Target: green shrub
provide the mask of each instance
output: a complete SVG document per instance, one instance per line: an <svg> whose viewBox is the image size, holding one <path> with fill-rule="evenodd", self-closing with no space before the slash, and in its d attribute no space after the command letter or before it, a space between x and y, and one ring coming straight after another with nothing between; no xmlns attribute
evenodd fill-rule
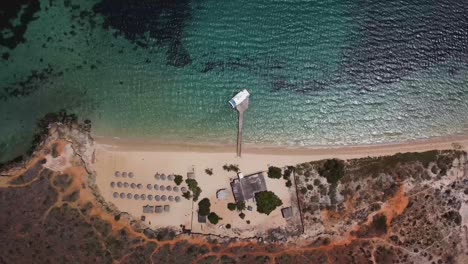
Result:
<svg viewBox="0 0 468 264"><path fill-rule="evenodd" d="M236 205L238 211L242 211L246 209L245 202L243 201L239 201L241 202L237 202Z"/></svg>
<svg viewBox="0 0 468 264"><path fill-rule="evenodd" d="M223 169L229 172L232 171L236 172L237 174L240 171L238 165L236 164L231 164L229 165L225 164L224 166L223 164Z"/></svg>
<svg viewBox="0 0 468 264"><path fill-rule="evenodd" d="M180 175L174 175L174 181L176 185L180 185L182 183L183 179L184 178Z"/></svg>
<svg viewBox="0 0 468 264"><path fill-rule="evenodd" d="M197 181L194 179L186 179L185 181L190 191L192 191L193 195L193 201L197 201L199 196L200 195L202 191L200 187L198 185Z"/></svg>
<svg viewBox="0 0 468 264"><path fill-rule="evenodd" d="M287 180L286 184L285 182L286 187L288 187L288 188L292 186L292 184L291 180Z"/></svg>
<svg viewBox="0 0 468 264"><path fill-rule="evenodd" d="M245 218L245 214L244 213L240 213L239 216L242 220L243 219Z"/></svg>
<svg viewBox="0 0 468 264"><path fill-rule="evenodd" d="M274 193L270 191L263 191L255 194L255 198L258 212L263 213L268 215L279 206L283 204L279 197Z"/></svg>
<svg viewBox="0 0 468 264"><path fill-rule="evenodd" d="M219 217L216 213L212 212L210 214L209 212L208 219L211 224L216 224L220 221L218 220L222 220L223 219Z"/></svg>
<svg viewBox="0 0 468 264"><path fill-rule="evenodd" d="M203 216L208 216L210 213L210 208L211 204L208 198L204 198L198 203L199 209L198 208L198 213Z"/></svg>
<svg viewBox="0 0 468 264"><path fill-rule="evenodd" d="M232 228L231 227L230 223L229 225L228 223L225 227L228 229Z"/></svg>
<svg viewBox="0 0 468 264"><path fill-rule="evenodd" d="M213 169L212 168L209 168L205 169L206 174L210 175L211 177L213 174Z"/></svg>
<svg viewBox="0 0 468 264"><path fill-rule="evenodd" d="M282 174L282 172L281 168L272 166L271 165L268 169L268 177L271 178L277 179L281 178Z"/></svg>
<svg viewBox="0 0 468 264"><path fill-rule="evenodd" d="M181 195L188 200L190 200L192 197L191 193L188 191L186 192L185 192Z"/></svg>
<svg viewBox="0 0 468 264"><path fill-rule="evenodd" d="M307 193L307 189L304 187L303 186L300 190L301 194L305 195Z"/></svg>
<svg viewBox="0 0 468 264"><path fill-rule="evenodd" d="M318 169L319 174L324 177L326 178L328 183L335 184L344 176L345 168L344 161L336 159L330 159L325 161L323 165Z"/></svg>
<svg viewBox="0 0 468 264"><path fill-rule="evenodd" d="M234 203L228 203L228 205L227 206L230 211L232 211L236 210L236 204Z"/></svg>
<svg viewBox="0 0 468 264"><path fill-rule="evenodd" d="M250 220L247 220L246 223L249 224L250 224Z"/></svg>
<svg viewBox="0 0 468 264"><path fill-rule="evenodd" d="M313 185L308 184L307 187L308 190L313 190Z"/></svg>

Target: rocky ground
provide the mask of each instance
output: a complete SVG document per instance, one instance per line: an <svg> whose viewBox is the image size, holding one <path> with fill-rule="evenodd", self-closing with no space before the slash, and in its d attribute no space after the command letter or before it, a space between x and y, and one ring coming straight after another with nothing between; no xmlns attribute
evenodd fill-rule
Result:
<svg viewBox="0 0 468 264"><path fill-rule="evenodd" d="M224 239L186 234L177 235L171 230L151 230L126 214L117 210L101 198L94 184L94 175L91 168L93 160L93 142L89 134L89 126L85 124L79 125L72 120L51 127L50 134L37 149L28 161L4 168L0 178L0 206L2 213L0 220L0 263L239 263L467 263L468 193L468 180L466 172L466 153L454 150L404 154L387 157L344 161L334 160L311 162L289 168L296 180L304 228L304 233L288 239L288 243L269 241Z"/></svg>

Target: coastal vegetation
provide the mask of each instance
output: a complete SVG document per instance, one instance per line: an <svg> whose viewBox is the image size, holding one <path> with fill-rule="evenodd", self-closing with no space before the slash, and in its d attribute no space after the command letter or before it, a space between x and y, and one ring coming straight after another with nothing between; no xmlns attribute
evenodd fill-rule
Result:
<svg viewBox="0 0 468 264"><path fill-rule="evenodd" d="M208 216L210 213L211 212L210 209L211 204L208 198L203 198L198 204L199 207L198 212L201 216Z"/></svg>
<svg viewBox="0 0 468 264"><path fill-rule="evenodd" d="M236 204L234 203L229 203L228 202L227 207L230 211L232 211L236 210Z"/></svg>
<svg viewBox="0 0 468 264"><path fill-rule="evenodd" d="M174 175L174 180L175 184L179 186L183 181L183 177L180 175Z"/></svg>
<svg viewBox="0 0 468 264"><path fill-rule="evenodd" d="M212 224L216 224L220 221L218 220L222 220L223 219L216 214L217 213L212 212L210 213L209 213L208 217L207 217L210 223Z"/></svg>
<svg viewBox="0 0 468 264"><path fill-rule="evenodd" d="M333 159L327 159L322 166L318 168L318 172L321 176L326 178L328 183L333 184L337 184L340 179L344 176L345 170L345 165L343 160Z"/></svg>
<svg viewBox="0 0 468 264"><path fill-rule="evenodd" d="M223 166L223 170L227 171L228 172L233 171L237 173L240 171L239 166L240 165L234 164L226 164L224 165Z"/></svg>
<svg viewBox="0 0 468 264"><path fill-rule="evenodd" d="M213 169L211 168L207 168L206 170L205 168L205 173L210 176L214 175L213 174Z"/></svg>
<svg viewBox="0 0 468 264"><path fill-rule="evenodd" d="M263 191L255 194L255 198L258 212L261 213L269 215L270 213L283 204L281 200L276 194L271 191Z"/></svg>
<svg viewBox="0 0 468 264"><path fill-rule="evenodd" d="M202 191L200 187L198 186L198 182L194 179L186 179L185 181L189 189L192 192L193 196L192 194L193 201L197 201Z"/></svg>
<svg viewBox="0 0 468 264"><path fill-rule="evenodd" d="M244 201L238 201L240 202L236 202L236 207L238 211L242 211L245 210L246 206Z"/></svg>
<svg viewBox="0 0 468 264"><path fill-rule="evenodd" d="M282 175L282 171L281 168L272 166L271 165L268 169L268 177L271 178L276 179L280 179Z"/></svg>

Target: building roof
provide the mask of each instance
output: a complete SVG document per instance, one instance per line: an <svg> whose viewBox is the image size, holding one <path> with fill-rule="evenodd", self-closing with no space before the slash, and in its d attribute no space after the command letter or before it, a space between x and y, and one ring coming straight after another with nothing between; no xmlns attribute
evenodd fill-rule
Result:
<svg viewBox="0 0 468 264"><path fill-rule="evenodd" d="M154 206L146 205L144 206L143 207L143 213L154 213Z"/></svg>
<svg viewBox="0 0 468 264"><path fill-rule="evenodd" d="M255 174L238 179L232 180L231 185L235 200L238 202L243 201L254 199L255 193L267 190L265 180L263 174L259 173L260 174Z"/></svg>
<svg viewBox="0 0 468 264"><path fill-rule="evenodd" d="M285 207L287 208L282 208L281 210L283 218L290 218L292 215L292 208L290 207Z"/></svg>
<svg viewBox="0 0 468 264"><path fill-rule="evenodd" d="M163 211L163 207L161 206L155 206L155 213L162 213Z"/></svg>
<svg viewBox="0 0 468 264"><path fill-rule="evenodd" d="M206 223L207 217L205 216L201 216L203 215L198 214L198 222L201 223Z"/></svg>

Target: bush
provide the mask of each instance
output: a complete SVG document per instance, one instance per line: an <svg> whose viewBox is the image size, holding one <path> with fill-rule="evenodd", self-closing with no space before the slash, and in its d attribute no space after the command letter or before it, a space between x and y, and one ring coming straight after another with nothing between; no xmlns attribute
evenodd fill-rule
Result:
<svg viewBox="0 0 468 264"><path fill-rule="evenodd" d="M330 160L326 160L324 164L318 169L319 174L327 179L327 182L332 184L336 184L344 175L344 161L336 159L328 159Z"/></svg>
<svg viewBox="0 0 468 264"><path fill-rule="evenodd" d="M176 185L180 185L182 183L183 179L184 178L180 175L174 175L174 181Z"/></svg>
<svg viewBox="0 0 468 264"><path fill-rule="evenodd" d="M228 203L228 205L227 206L230 211L234 211L236 208L236 204L234 203Z"/></svg>
<svg viewBox="0 0 468 264"><path fill-rule="evenodd" d="M250 220L247 220L246 223L249 224L250 224Z"/></svg>
<svg viewBox="0 0 468 264"><path fill-rule="evenodd" d="M288 188L292 186L292 182L290 180L287 180L286 184L285 182L286 187L288 187Z"/></svg>
<svg viewBox="0 0 468 264"><path fill-rule="evenodd" d="M185 192L181 195L188 200L190 200L192 197L191 193L188 191L186 192Z"/></svg>
<svg viewBox="0 0 468 264"><path fill-rule="evenodd" d="M263 213L268 215L273 211L279 206L283 204L279 197L274 193L270 191L263 191L255 194L255 198L257 207L257 211L260 213Z"/></svg>
<svg viewBox="0 0 468 264"><path fill-rule="evenodd" d="M225 227L228 229L232 228L231 227L230 223L229 225L228 223Z"/></svg>
<svg viewBox="0 0 468 264"><path fill-rule="evenodd" d="M203 216L208 216L210 213L210 208L211 204L208 198L204 198L198 203L199 209L198 208L198 213Z"/></svg>
<svg viewBox="0 0 468 264"><path fill-rule="evenodd" d="M216 213L212 212L210 214L209 212L208 219L211 224L216 224L220 221L218 220L222 220L223 219L219 217Z"/></svg>
<svg viewBox="0 0 468 264"><path fill-rule="evenodd" d="M308 190L313 190L313 185L308 184L307 187Z"/></svg>
<svg viewBox="0 0 468 264"><path fill-rule="evenodd" d="M291 175L294 170L295 167L293 166L288 166L284 171L283 177L285 180L289 180Z"/></svg>
<svg viewBox="0 0 468 264"><path fill-rule="evenodd" d="M245 218L245 214L244 213L240 213L239 216L242 220L243 219Z"/></svg>
<svg viewBox="0 0 468 264"><path fill-rule="evenodd" d="M223 164L223 169L229 172L231 171L235 171L237 173L239 172L239 168L237 164L235 165L236 164L231 164L229 165L225 164L224 166Z"/></svg>
<svg viewBox="0 0 468 264"><path fill-rule="evenodd" d="M185 181L190 191L192 191L193 195L193 201L197 201L199 196L200 195L202 191L201 189L198 185L197 181L194 179L186 179Z"/></svg>
<svg viewBox="0 0 468 264"><path fill-rule="evenodd" d="M303 186L300 190L301 194L305 195L307 193L307 189L304 187Z"/></svg>
<svg viewBox="0 0 468 264"><path fill-rule="evenodd" d="M281 168L272 166L271 165L268 169L268 177L271 178L277 179L281 178L282 174L282 172Z"/></svg>
<svg viewBox="0 0 468 264"><path fill-rule="evenodd" d="M208 174L210 176L214 175L213 174L213 169L212 168L208 168L206 169L205 170L206 174Z"/></svg>
<svg viewBox="0 0 468 264"><path fill-rule="evenodd" d="M246 209L245 202L243 201L239 202L237 202L236 205L238 211L242 211Z"/></svg>

